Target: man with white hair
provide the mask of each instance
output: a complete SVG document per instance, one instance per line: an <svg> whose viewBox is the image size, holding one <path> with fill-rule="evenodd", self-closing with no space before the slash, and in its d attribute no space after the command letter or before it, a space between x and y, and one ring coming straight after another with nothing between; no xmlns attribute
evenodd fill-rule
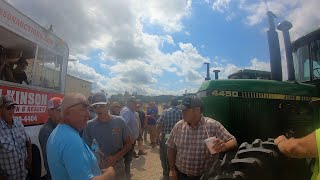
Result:
<svg viewBox="0 0 320 180"><path fill-rule="evenodd" d="M52 179L57 180L67 180L71 179L78 180L95 180L110 179L114 176L114 172L113 168L103 169L101 173L95 156L90 149L82 139L79 134L80 131L86 127L89 115L88 109L89 105L84 95L77 93L75 94L68 94L63 98L61 108L61 120L59 125L54 129L49 138L47 144L47 157Z"/></svg>

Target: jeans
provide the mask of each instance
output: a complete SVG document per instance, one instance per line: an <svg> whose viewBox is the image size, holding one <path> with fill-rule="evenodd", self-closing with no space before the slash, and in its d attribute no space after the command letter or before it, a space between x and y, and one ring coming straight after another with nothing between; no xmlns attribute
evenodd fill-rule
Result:
<svg viewBox="0 0 320 180"><path fill-rule="evenodd" d="M167 156L167 148L166 143L165 145L167 139L165 137L161 137L160 142L159 152L160 156L161 164L163 171L163 176L165 180L168 180L169 178L169 166Z"/></svg>
<svg viewBox="0 0 320 180"><path fill-rule="evenodd" d="M125 160L124 162L125 166L125 173L127 178L129 179L130 177L130 167L132 160L134 148L134 146L132 146L132 148L123 156Z"/></svg>
<svg viewBox="0 0 320 180"><path fill-rule="evenodd" d="M125 169L124 161L125 160L121 159L119 160L115 163L114 167L116 174L115 180L126 180L126 176ZM130 175L130 172L129 173Z"/></svg>

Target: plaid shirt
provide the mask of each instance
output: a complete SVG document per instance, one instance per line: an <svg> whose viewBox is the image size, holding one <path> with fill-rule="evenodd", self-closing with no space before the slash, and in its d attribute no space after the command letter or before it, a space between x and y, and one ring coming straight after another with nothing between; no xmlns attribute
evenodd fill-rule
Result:
<svg viewBox="0 0 320 180"><path fill-rule="evenodd" d="M179 109L175 107L171 107L171 108L164 110L160 117L157 121L157 125L158 123L162 128L162 134L170 134L171 131L174 126L178 121L182 119L182 111Z"/></svg>
<svg viewBox="0 0 320 180"><path fill-rule="evenodd" d="M26 143L29 138L24 129L24 125L20 122L22 121L14 120L11 129L5 121L0 118L0 176L4 176L8 180L22 180L26 179L27 174L27 170L25 166L25 161L27 157L27 150Z"/></svg>
<svg viewBox="0 0 320 180"><path fill-rule="evenodd" d="M202 175L207 168L212 164L214 160L217 156L212 157L204 141L204 140L208 138L207 131L210 137L214 136L225 142L229 141L229 140L234 138L219 122L207 117L202 117L199 123L194 127L190 127L187 123L183 121L179 121L174 127L171 132L170 136L166 143L170 147L176 149L176 160L175 164L179 171L185 174L193 176L198 176Z"/></svg>

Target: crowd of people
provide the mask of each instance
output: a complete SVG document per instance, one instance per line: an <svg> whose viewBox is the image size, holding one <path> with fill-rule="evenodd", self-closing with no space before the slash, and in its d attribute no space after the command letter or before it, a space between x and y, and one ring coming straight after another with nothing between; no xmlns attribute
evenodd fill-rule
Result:
<svg viewBox="0 0 320 180"><path fill-rule="evenodd" d="M185 96L180 104L175 96L170 101L170 107L159 114L156 102L150 102L144 111L142 102L133 96L126 99L125 105L118 102L110 102L104 93L97 93L88 98L79 93L66 94L63 98L53 97L48 102L48 111L49 119L42 127L38 135L45 167L47 174L43 179L65 180L69 179L82 180L89 180L112 179L127 180L131 179L131 164L134 158L147 155L143 145L147 140L144 132L150 133L150 145L153 149L159 145L159 156L163 172L162 180L198 180L201 176L212 164L220 152L232 151L238 147L236 139L224 126L217 121L202 114L203 109L201 100L195 95ZM20 180L31 179L29 175L31 163L31 141L21 122L13 118L16 104L9 95L0 97L0 180ZM319 157L320 137L320 130L316 131L301 139L288 139L281 135L274 141L281 152L290 157L310 157L315 158ZM314 172L313 179L318 179L319 165L317 160ZM211 138L210 143L204 142ZM134 149L136 144L138 149Z"/></svg>

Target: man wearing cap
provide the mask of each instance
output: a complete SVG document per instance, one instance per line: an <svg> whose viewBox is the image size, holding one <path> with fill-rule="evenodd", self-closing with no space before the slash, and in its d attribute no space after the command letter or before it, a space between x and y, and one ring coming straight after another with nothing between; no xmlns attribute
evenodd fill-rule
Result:
<svg viewBox="0 0 320 180"><path fill-rule="evenodd" d="M111 105L110 111L111 115L113 115L120 116L121 106L119 102L115 101L116 102L112 102Z"/></svg>
<svg viewBox="0 0 320 180"><path fill-rule="evenodd" d="M182 111L176 107L178 104L178 99L174 96L170 101L170 103L171 107L163 111L163 112L160 117L157 121L157 133L159 138L160 136L160 146L159 151L161 163L163 171L163 178L164 180L168 180L169 178L169 166L167 158L167 148L165 143L170 135L170 133L175 124L182 119Z"/></svg>
<svg viewBox="0 0 320 180"><path fill-rule="evenodd" d="M237 147L237 141L219 122L207 117L203 117L202 112L202 102L197 96L191 95L193 96L186 96L183 100L182 104L177 106L178 108L182 110L183 120L179 121L173 128L167 141L167 153L169 165L169 178L172 179L186 180L190 179L195 180L199 179L206 169L210 167L217 156L211 154L204 141L206 139L210 137L216 137L212 143L215 144L210 149L215 151L216 153L233 150Z"/></svg>
<svg viewBox="0 0 320 180"><path fill-rule="evenodd" d="M22 84L22 82L24 82L28 85L31 83L28 80L27 76L25 72L26 68L28 65L28 63L25 58L21 57L17 62L17 66L16 67L13 71L13 76L16 82L20 84Z"/></svg>
<svg viewBox="0 0 320 180"><path fill-rule="evenodd" d="M140 130L140 125L138 117L136 113L136 109L137 101L135 97L133 96L132 96L127 99L127 103L125 107L121 110L120 114L122 118L126 121L133 134L133 142L131 146L131 148L124 157L125 159L125 171L127 179L130 179L131 177L130 170L130 166L132 161L132 157L134 157L138 158L139 157L136 153L135 155L134 147L135 141L138 139Z"/></svg>
<svg viewBox="0 0 320 180"><path fill-rule="evenodd" d="M294 138L287 139L284 135L282 135L277 138L276 138L274 142L282 153L287 156L293 158L317 158L314 168L313 173L311 180L320 180L320 165L319 161L320 153L320 128L319 128L306 136L298 139ZM316 99L318 100L311 101L310 104L315 107L319 108L320 104L320 99Z"/></svg>
<svg viewBox="0 0 320 180"><path fill-rule="evenodd" d="M44 162L44 166L45 168L47 173L44 179L46 179L50 180L51 178L47 160L47 154L46 147L47 141L51 133L59 123L60 119L60 109L62 98L58 97L52 97L48 102L48 112L49 118L45 124L40 129L38 138L40 143L41 148Z"/></svg>
<svg viewBox="0 0 320 180"><path fill-rule="evenodd" d="M110 179L114 176L114 172L113 168L104 169L100 170L95 156L90 149L82 139L79 134L80 131L86 127L88 119L89 113L88 109L89 105L84 95L77 93L73 93L71 94L66 94L63 99L61 105L61 117L60 122L50 135L47 144L47 159L52 179L57 180L67 180L71 179L78 180L105 180Z"/></svg>
<svg viewBox="0 0 320 180"><path fill-rule="evenodd" d="M101 164L102 168L113 166L115 170L116 174L116 179L122 180L126 179L125 174L124 156L132 146L132 134L127 124L122 117L118 116L111 115L109 112L109 106L107 98L104 93L97 93L92 96L92 106L94 110L97 115L97 117L89 121L87 126L84 130L83 134L83 138L89 147L92 145L94 138L99 145L99 148L102 153L104 158Z"/></svg>
<svg viewBox="0 0 320 180"><path fill-rule="evenodd" d="M94 111L93 108L89 108L89 120L93 119L97 116L96 115ZM90 95L87 99L88 102L91 106L92 102L92 95Z"/></svg>
<svg viewBox="0 0 320 180"><path fill-rule="evenodd" d="M158 109L155 103L156 102L151 102L150 101L149 106L147 109L147 120L148 128L150 135L150 144L152 147L156 147L157 135L156 123L158 116Z"/></svg>
<svg viewBox="0 0 320 180"><path fill-rule="evenodd" d="M31 142L29 137L27 134L21 121L13 117L16 104L11 96L7 95L5 96L0 96L0 179L13 180L25 180L28 173L27 168L31 167Z"/></svg>

